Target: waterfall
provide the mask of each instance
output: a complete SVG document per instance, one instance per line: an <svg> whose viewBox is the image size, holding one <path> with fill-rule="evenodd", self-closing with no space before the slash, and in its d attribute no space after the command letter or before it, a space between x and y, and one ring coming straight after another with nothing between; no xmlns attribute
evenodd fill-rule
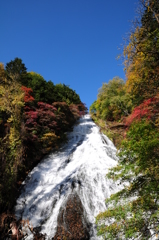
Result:
<svg viewBox="0 0 159 240"><path fill-rule="evenodd" d="M74 127L72 132L68 133L68 142L56 152L52 153L43 159L29 174L27 178L23 183L23 187L15 207L15 213L18 218L26 219L35 228L40 226L41 232L47 236L47 239L52 239L56 232L58 215L60 210L64 205L71 194L76 193L78 196L83 206L85 218L90 225L90 239L100 239L96 234L95 216L100 212L106 210L105 199L107 198L113 193L120 190L118 185L111 180L106 178L106 175L109 169L117 164L116 149L112 142L103 134L101 134L99 129L91 119L89 115L84 115ZM26 228L28 235L27 239L33 239L32 233Z"/></svg>

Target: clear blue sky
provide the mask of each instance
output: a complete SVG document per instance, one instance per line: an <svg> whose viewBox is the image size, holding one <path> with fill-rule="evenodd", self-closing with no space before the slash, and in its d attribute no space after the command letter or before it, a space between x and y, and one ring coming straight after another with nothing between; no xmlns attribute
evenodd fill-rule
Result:
<svg viewBox="0 0 159 240"><path fill-rule="evenodd" d="M0 7L0 62L6 63L17 57L22 59L28 71L33 71L38 73L43 76L46 81L51 80L54 84L61 83L68 85L79 94L82 101L89 107L96 100L98 91L103 82L107 82L117 75L125 80L125 76L121 62L116 60L117 55L121 52L118 49L123 42L123 38L129 31L131 27L131 20L133 20L136 14L135 10L137 6L137 0L44 0L1 0Z"/></svg>

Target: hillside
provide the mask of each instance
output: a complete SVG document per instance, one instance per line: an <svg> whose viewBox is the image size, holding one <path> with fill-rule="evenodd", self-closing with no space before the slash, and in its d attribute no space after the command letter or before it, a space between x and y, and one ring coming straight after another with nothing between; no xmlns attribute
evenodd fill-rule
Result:
<svg viewBox="0 0 159 240"><path fill-rule="evenodd" d="M159 23L158 19L159 9L159 3L156 1L141 1L141 8L139 18L129 36L128 43L124 48L123 53L126 76L126 82L119 77L115 77L107 83L103 83L99 91L97 99L90 107L90 113L94 121L100 126L102 131L111 138L118 148L118 152L119 162L117 167L111 169L107 177L125 184L125 188L121 191L113 195L106 201L108 209L97 216L98 234L108 239L158 239L159 227L158 228L159 218L158 209L159 188L158 184L159 178L159 87Z"/></svg>
<svg viewBox="0 0 159 240"><path fill-rule="evenodd" d="M67 141L66 132L71 130L76 121L83 115L85 114L87 110L84 104L82 103L78 94L67 86L63 84L59 84L55 85L50 81L47 82L42 76L34 72L28 73L24 63L19 58L15 58L4 66L0 63L0 142L1 140L0 152L0 213L10 211L15 204L15 200L19 193L19 188L22 182L25 178L30 170L47 154L58 149L62 142Z"/></svg>

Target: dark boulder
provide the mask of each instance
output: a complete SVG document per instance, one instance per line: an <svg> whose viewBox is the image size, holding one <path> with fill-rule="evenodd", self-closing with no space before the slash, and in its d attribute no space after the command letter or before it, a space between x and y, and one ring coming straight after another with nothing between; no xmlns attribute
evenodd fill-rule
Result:
<svg viewBox="0 0 159 240"><path fill-rule="evenodd" d="M85 213L82 203L79 197L75 192L74 194L70 194L68 198L66 203L64 205L60 210L58 217L57 226L57 230L55 236L51 239L56 240L81 240L85 240L90 239L90 234L89 236L90 228L90 227L87 221L84 213Z"/></svg>

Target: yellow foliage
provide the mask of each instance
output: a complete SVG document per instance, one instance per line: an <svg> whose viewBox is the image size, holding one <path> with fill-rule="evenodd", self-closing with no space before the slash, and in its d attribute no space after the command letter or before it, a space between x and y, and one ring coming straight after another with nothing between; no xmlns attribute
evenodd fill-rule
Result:
<svg viewBox="0 0 159 240"><path fill-rule="evenodd" d="M8 168L6 164L6 168L5 171L9 171L13 177L14 174L16 177L17 167L19 165L22 158L22 154L23 148L21 141L21 130L22 112L22 108L24 105L24 93L21 89L21 85L18 82L11 78L8 80L5 75L4 68L2 64L0 64L0 78L1 82L0 89L0 111L2 112L2 116L3 116L3 112L6 114L7 118L8 128L9 132L8 133L2 140L3 143L0 150L2 153L6 151L6 145L8 150L7 156L8 162ZM2 125L3 123L3 119L1 123Z"/></svg>
<svg viewBox="0 0 159 240"><path fill-rule="evenodd" d="M151 39L145 38L143 40L144 31L145 31L142 27L140 28L136 28L135 32L131 34L129 41L130 41L128 45L125 47L124 52L125 61L124 62L126 73L127 80L126 83L127 92L131 93L131 95L137 97L142 95L143 99L149 98L153 96L154 92L154 86L156 86L154 76L158 76L157 68L154 64L154 56L150 54L151 50L153 52L150 48L152 44Z"/></svg>
<svg viewBox="0 0 159 240"><path fill-rule="evenodd" d="M43 78L42 75L39 74L35 72L31 71L32 72L27 72L31 75L34 76L38 76Z"/></svg>
<svg viewBox="0 0 159 240"><path fill-rule="evenodd" d="M6 79L5 76L5 72L3 63L0 63L0 84L4 83Z"/></svg>
<svg viewBox="0 0 159 240"><path fill-rule="evenodd" d="M58 138L60 137L56 136L56 134L52 132L48 132L50 133L45 133L41 139L43 141L50 140L48 139L53 140Z"/></svg>
<svg viewBox="0 0 159 240"><path fill-rule="evenodd" d="M42 139L41 137L41 141L43 144L43 151L46 153L51 151L51 149L57 145L57 139L60 137L58 136L54 133L52 132L47 133L43 134Z"/></svg>

